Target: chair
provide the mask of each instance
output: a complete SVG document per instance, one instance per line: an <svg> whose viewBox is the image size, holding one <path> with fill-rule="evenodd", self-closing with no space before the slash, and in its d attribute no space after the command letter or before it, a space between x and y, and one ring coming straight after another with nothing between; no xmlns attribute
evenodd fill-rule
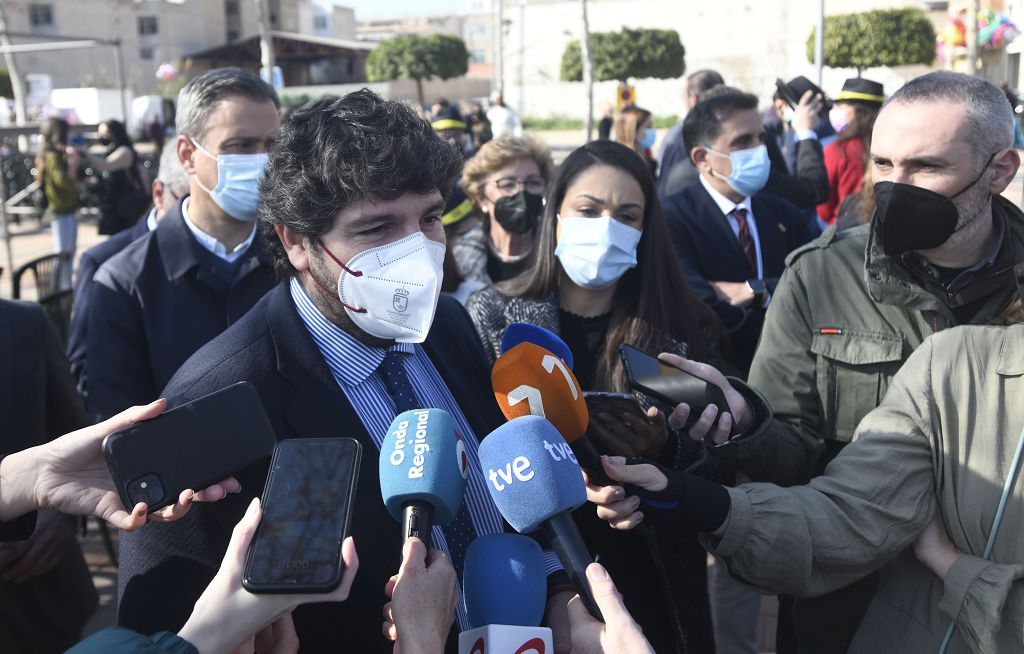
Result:
<svg viewBox="0 0 1024 654"><path fill-rule="evenodd" d="M64 274L64 270L72 265L70 252L62 252L42 256L20 266L13 271L12 282L12 297L19 300L21 296L22 276L31 271L34 280L37 298L47 298L64 289L61 279L69 276Z"/></svg>
<svg viewBox="0 0 1024 654"><path fill-rule="evenodd" d="M66 346L70 330L73 299L73 289L64 289L38 299L39 303L55 326L62 343Z"/></svg>

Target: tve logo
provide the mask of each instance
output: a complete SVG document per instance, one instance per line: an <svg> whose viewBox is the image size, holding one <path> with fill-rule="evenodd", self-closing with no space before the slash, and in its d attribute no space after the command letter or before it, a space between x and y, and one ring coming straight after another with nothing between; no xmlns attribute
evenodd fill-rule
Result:
<svg viewBox="0 0 1024 654"><path fill-rule="evenodd" d="M572 451L571 447L565 442L550 443L545 439L542 444L554 461L559 462L569 460L578 465L577 459Z"/></svg>
<svg viewBox="0 0 1024 654"><path fill-rule="evenodd" d="M531 465L529 460L526 456L520 455L514 459L503 468L495 469L491 468L488 472L488 477L497 491L503 491L509 485L513 484L515 479L521 482L527 482L535 476L535 471L529 469Z"/></svg>

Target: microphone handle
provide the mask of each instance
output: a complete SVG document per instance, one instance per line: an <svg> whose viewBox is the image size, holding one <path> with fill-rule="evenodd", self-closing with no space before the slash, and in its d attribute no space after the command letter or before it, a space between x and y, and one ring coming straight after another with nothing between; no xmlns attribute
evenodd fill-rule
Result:
<svg viewBox="0 0 1024 654"><path fill-rule="evenodd" d="M434 515L434 507L429 503L418 501L411 501L403 504L402 537L403 545L411 537L416 537L423 541L428 550L432 545L431 537Z"/></svg>
<svg viewBox="0 0 1024 654"><path fill-rule="evenodd" d="M585 606L595 619L604 622L603 618L591 591L585 572L588 565L593 562L575 523L568 512L561 512L544 521L542 525L544 532L549 539L565 570L580 596Z"/></svg>
<svg viewBox="0 0 1024 654"><path fill-rule="evenodd" d="M594 445L585 434L570 443L570 447L580 466L587 474L588 479L593 483L600 486L618 485L608 477L601 464L601 456Z"/></svg>

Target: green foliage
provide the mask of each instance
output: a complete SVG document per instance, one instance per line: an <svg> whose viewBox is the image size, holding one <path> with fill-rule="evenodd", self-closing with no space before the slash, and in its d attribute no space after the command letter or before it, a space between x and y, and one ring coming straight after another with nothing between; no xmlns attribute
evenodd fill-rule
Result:
<svg viewBox="0 0 1024 654"><path fill-rule="evenodd" d="M584 128L584 119L568 117L561 114L547 118L531 117L527 116L522 118L523 128L532 131L559 131L580 130ZM664 129L673 126L678 120L677 115L669 116L654 116L652 120L655 128Z"/></svg>
<svg viewBox="0 0 1024 654"><path fill-rule="evenodd" d="M451 35L434 35L423 37L416 35L403 35L382 42L369 53L366 62L366 73L369 81L387 81L408 78L418 80L435 78L448 79L464 75L468 68L469 54L462 39Z"/></svg>
<svg viewBox="0 0 1024 654"><path fill-rule="evenodd" d="M685 49L681 42L677 31L673 30L623 28L620 32L599 32L591 34L591 49L594 67L594 80L599 81L617 80L624 81L631 77L638 78L678 78L685 72ZM560 78L564 81L580 81L582 77L582 64L580 44L577 40L569 43L564 51L561 63Z"/></svg>
<svg viewBox="0 0 1024 654"><path fill-rule="evenodd" d="M826 17L824 45L824 64L836 68L844 67L855 68L859 71L871 67L919 64L931 65L935 58L935 29L922 10L914 8L879 10L830 16ZM807 40L807 55L809 63L814 61L815 29Z"/></svg>
<svg viewBox="0 0 1024 654"><path fill-rule="evenodd" d="M13 98L13 86L12 88L9 72L5 69L0 69L0 97Z"/></svg>

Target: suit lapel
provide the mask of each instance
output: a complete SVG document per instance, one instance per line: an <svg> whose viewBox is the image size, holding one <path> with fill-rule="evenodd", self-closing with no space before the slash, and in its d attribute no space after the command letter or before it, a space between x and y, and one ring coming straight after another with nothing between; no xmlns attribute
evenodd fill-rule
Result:
<svg viewBox="0 0 1024 654"><path fill-rule="evenodd" d="M724 215L718 205L699 181L695 184L698 195L698 215L701 223L710 235L712 242L721 243L730 258L729 269L739 269L735 266L748 267L747 259L729 223L728 217Z"/></svg>
<svg viewBox="0 0 1024 654"><path fill-rule="evenodd" d="M765 277L776 276L771 265L774 262L783 260L788 252L789 235L787 233L787 228L776 213L770 210L756 194L752 199L752 207L757 228Z"/></svg>
<svg viewBox="0 0 1024 654"><path fill-rule="evenodd" d="M278 372L292 384L294 392L285 414L286 421L297 436L320 436L340 433L335 430L342 427L346 435L361 438L369 437L355 411L341 390L293 305L287 284L281 284L272 291L273 295L267 306L268 321L275 350Z"/></svg>

